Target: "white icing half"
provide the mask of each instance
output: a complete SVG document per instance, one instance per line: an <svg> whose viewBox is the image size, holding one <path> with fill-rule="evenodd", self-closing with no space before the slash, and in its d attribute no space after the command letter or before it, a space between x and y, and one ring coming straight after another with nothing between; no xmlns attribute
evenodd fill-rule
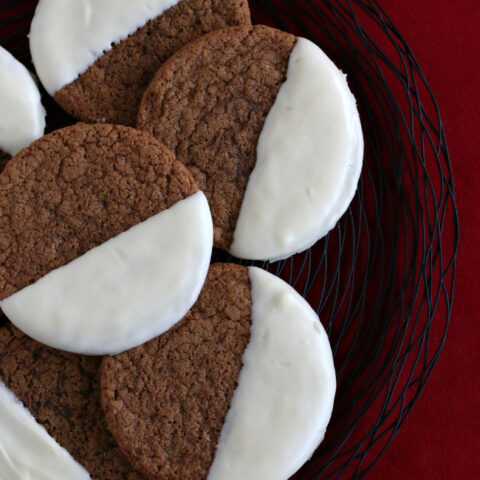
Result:
<svg viewBox="0 0 480 480"><path fill-rule="evenodd" d="M299 38L291 54L286 82L282 86L262 130L257 147L257 162L248 182L230 252L237 257L259 260L278 260L309 248L319 239L328 233L347 209L355 193L362 166L363 154L363 136L355 100L349 89L345 76L315 44L305 39Z"/></svg>
<svg viewBox="0 0 480 480"><path fill-rule="evenodd" d="M43 135L45 126L45 111L42 105L39 91L29 71L7 51L0 47L0 149L13 156L29 144Z"/></svg>
<svg viewBox="0 0 480 480"><path fill-rule="evenodd" d="M122 40L143 26L150 20L160 15L173 6L181 0L40 0L35 12L30 31L30 48L34 64L39 77L48 92L53 95L63 87L73 81L116 43Z"/></svg>
<svg viewBox="0 0 480 480"><path fill-rule="evenodd" d="M201 191L193 195L95 248L63 267L56 269L29 286L0 302L2 310L12 322L26 334L49 346L76 353L98 355L118 353L139 345L165 332L184 316L197 299L206 277L211 255L213 239L212 219L206 198Z"/></svg>
<svg viewBox="0 0 480 480"><path fill-rule="evenodd" d="M317 316L305 300L291 287L280 279L261 269L250 267L249 272L252 289L252 321L251 338L243 357L243 366L236 391L222 431L214 461L207 480L286 480L298 470L312 455L324 436L332 411L336 385L335 371L329 340Z"/></svg>
<svg viewBox="0 0 480 480"><path fill-rule="evenodd" d="M0 480L87 480L91 478L85 469L75 461L65 449L58 445L42 426L38 424L32 416L12 393L0 381Z"/></svg>

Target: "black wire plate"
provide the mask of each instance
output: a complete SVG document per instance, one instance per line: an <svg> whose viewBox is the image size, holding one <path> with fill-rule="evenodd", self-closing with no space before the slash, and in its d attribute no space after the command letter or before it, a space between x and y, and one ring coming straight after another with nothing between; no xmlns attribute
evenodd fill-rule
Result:
<svg viewBox="0 0 480 480"><path fill-rule="evenodd" d="M356 198L334 230L307 252L282 262L260 265L285 279L304 295L319 314L330 336L336 364L338 387L334 412L325 440L311 460L294 478L303 480L314 479L363 478L381 456L407 417L430 376L444 343L451 311L458 232L458 223L450 162L440 115L435 99L408 45L377 2L373 0L314 1L272 0L250 0L254 21L271 25L314 40L348 75L349 83L358 101L366 143L365 163ZM0 5L0 43L31 69L27 35L36 0L1 0ZM74 123L43 91L49 131ZM215 251L213 261L237 261L223 252Z"/></svg>

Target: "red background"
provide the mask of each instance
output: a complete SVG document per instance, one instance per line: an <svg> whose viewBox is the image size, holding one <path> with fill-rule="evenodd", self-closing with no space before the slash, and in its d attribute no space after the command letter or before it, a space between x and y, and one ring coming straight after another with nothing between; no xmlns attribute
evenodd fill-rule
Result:
<svg viewBox="0 0 480 480"><path fill-rule="evenodd" d="M446 346L423 394L404 425L383 457L368 476L368 480L427 479L480 479L480 426L480 385L478 381L480 370L480 295L479 287L480 249L479 181L480 177L480 137L479 133L480 81L480 1L473 0L381 0L382 5L411 47L437 99L442 115L454 173L457 206L459 210L461 231L453 312Z"/></svg>
<svg viewBox="0 0 480 480"><path fill-rule="evenodd" d="M480 331L475 320L480 319L480 291L478 278L480 269L480 220L478 196L480 173L480 135L476 132L480 125L480 117L477 113L480 105L480 32L478 28L480 21L480 0L379 0L412 49L437 99L442 115L454 173L457 205L459 210L461 234L458 258L455 297L450 329L444 351L422 396L386 453L368 476L368 480L480 479L479 429L480 419L480 384L478 380L480 369Z"/></svg>

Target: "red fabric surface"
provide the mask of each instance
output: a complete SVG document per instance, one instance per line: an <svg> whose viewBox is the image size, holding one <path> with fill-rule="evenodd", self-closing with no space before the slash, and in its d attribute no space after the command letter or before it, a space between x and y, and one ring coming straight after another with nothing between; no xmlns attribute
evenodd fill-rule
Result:
<svg viewBox="0 0 480 480"><path fill-rule="evenodd" d="M480 330L475 323L480 317L480 283L477 278L480 267L480 218L477 199L480 174L480 135L476 132L480 126L480 116L477 112L480 101L480 67L479 63L480 35L478 28L480 17L480 1L473 0L380 0L383 7L402 33L416 56L437 99L445 126L455 180L457 205L460 213L461 238L458 259L454 306L449 333L444 351L422 396L386 453L367 477L369 480L426 479L459 479L474 480L480 477L479 431L480 415L480 386L478 379L480 368ZM11 24L12 30L19 27Z"/></svg>
<svg viewBox="0 0 480 480"><path fill-rule="evenodd" d="M479 429L480 419L480 330L477 323L480 318L480 283L478 279L480 266L480 217L479 212L480 148L480 117L478 113L480 102L480 67L479 62L480 36L478 25L480 18L480 2L475 0L383 0L381 4L406 39L415 54L438 101L445 127L454 174L457 206L459 210L461 233L453 311L447 343L435 370L419 401L387 452L368 476L368 480L385 479L480 479Z"/></svg>

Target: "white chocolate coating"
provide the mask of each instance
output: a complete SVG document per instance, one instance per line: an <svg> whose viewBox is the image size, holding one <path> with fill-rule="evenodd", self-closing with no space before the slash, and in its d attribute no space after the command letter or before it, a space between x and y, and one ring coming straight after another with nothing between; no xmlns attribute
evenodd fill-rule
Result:
<svg viewBox="0 0 480 480"><path fill-rule="evenodd" d="M222 431L215 458L207 480L286 480L298 470L312 455L324 436L332 411L336 385L335 373L329 340L317 316L305 300L291 287L280 279L261 269L250 267L249 272L252 288L252 323L251 338L243 357L243 365L236 390Z"/></svg>
<svg viewBox="0 0 480 480"><path fill-rule="evenodd" d="M286 82L282 86L262 130L257 147L257 162L248 182L230 251L236 257L258 260L278 260L307 249L331 230L348 207L354 196L361 171L363 156L363 137L355 100L348 87L345 77L315 43L299 38L291 54Z"/></svg>
<svg viewBox="0 0 480 480"><path fill-rule="evenodd" d="M29 71L6 50L0 47L0 149L13 156L29 144L43 135L45 127L45 111L42 105L39 91Z"/></svg>
<svg viewBox="0 0 480 480"><path fill-rule="evenodd" d="M147 23L178 3L179 0L40 0L31 26L30 39L30 48L34 64L39 77L46 90L52 95L66 85L73 81L116 43L124 39Z"/></svg>
<svg viewBox="0 0 480 480"><path fill-rule="evenodd" d="M56 443L43 427L39 425L13 394L0 381L0 480L89 480L90 476L70 455L66 450Z"/></svg>
<svg viewBox="0 0 480 480"><path fill-rule="evenodd" d="M33 284L0 302L1 309L13 323L26 334L49 346L71 352L96 355L115 354L142 344L166 331L182 318L196 301L203 285L210 262L213 240L213 225L207 201L202 191L193 195L95 248L68 264L51 272Z"/></svg>

